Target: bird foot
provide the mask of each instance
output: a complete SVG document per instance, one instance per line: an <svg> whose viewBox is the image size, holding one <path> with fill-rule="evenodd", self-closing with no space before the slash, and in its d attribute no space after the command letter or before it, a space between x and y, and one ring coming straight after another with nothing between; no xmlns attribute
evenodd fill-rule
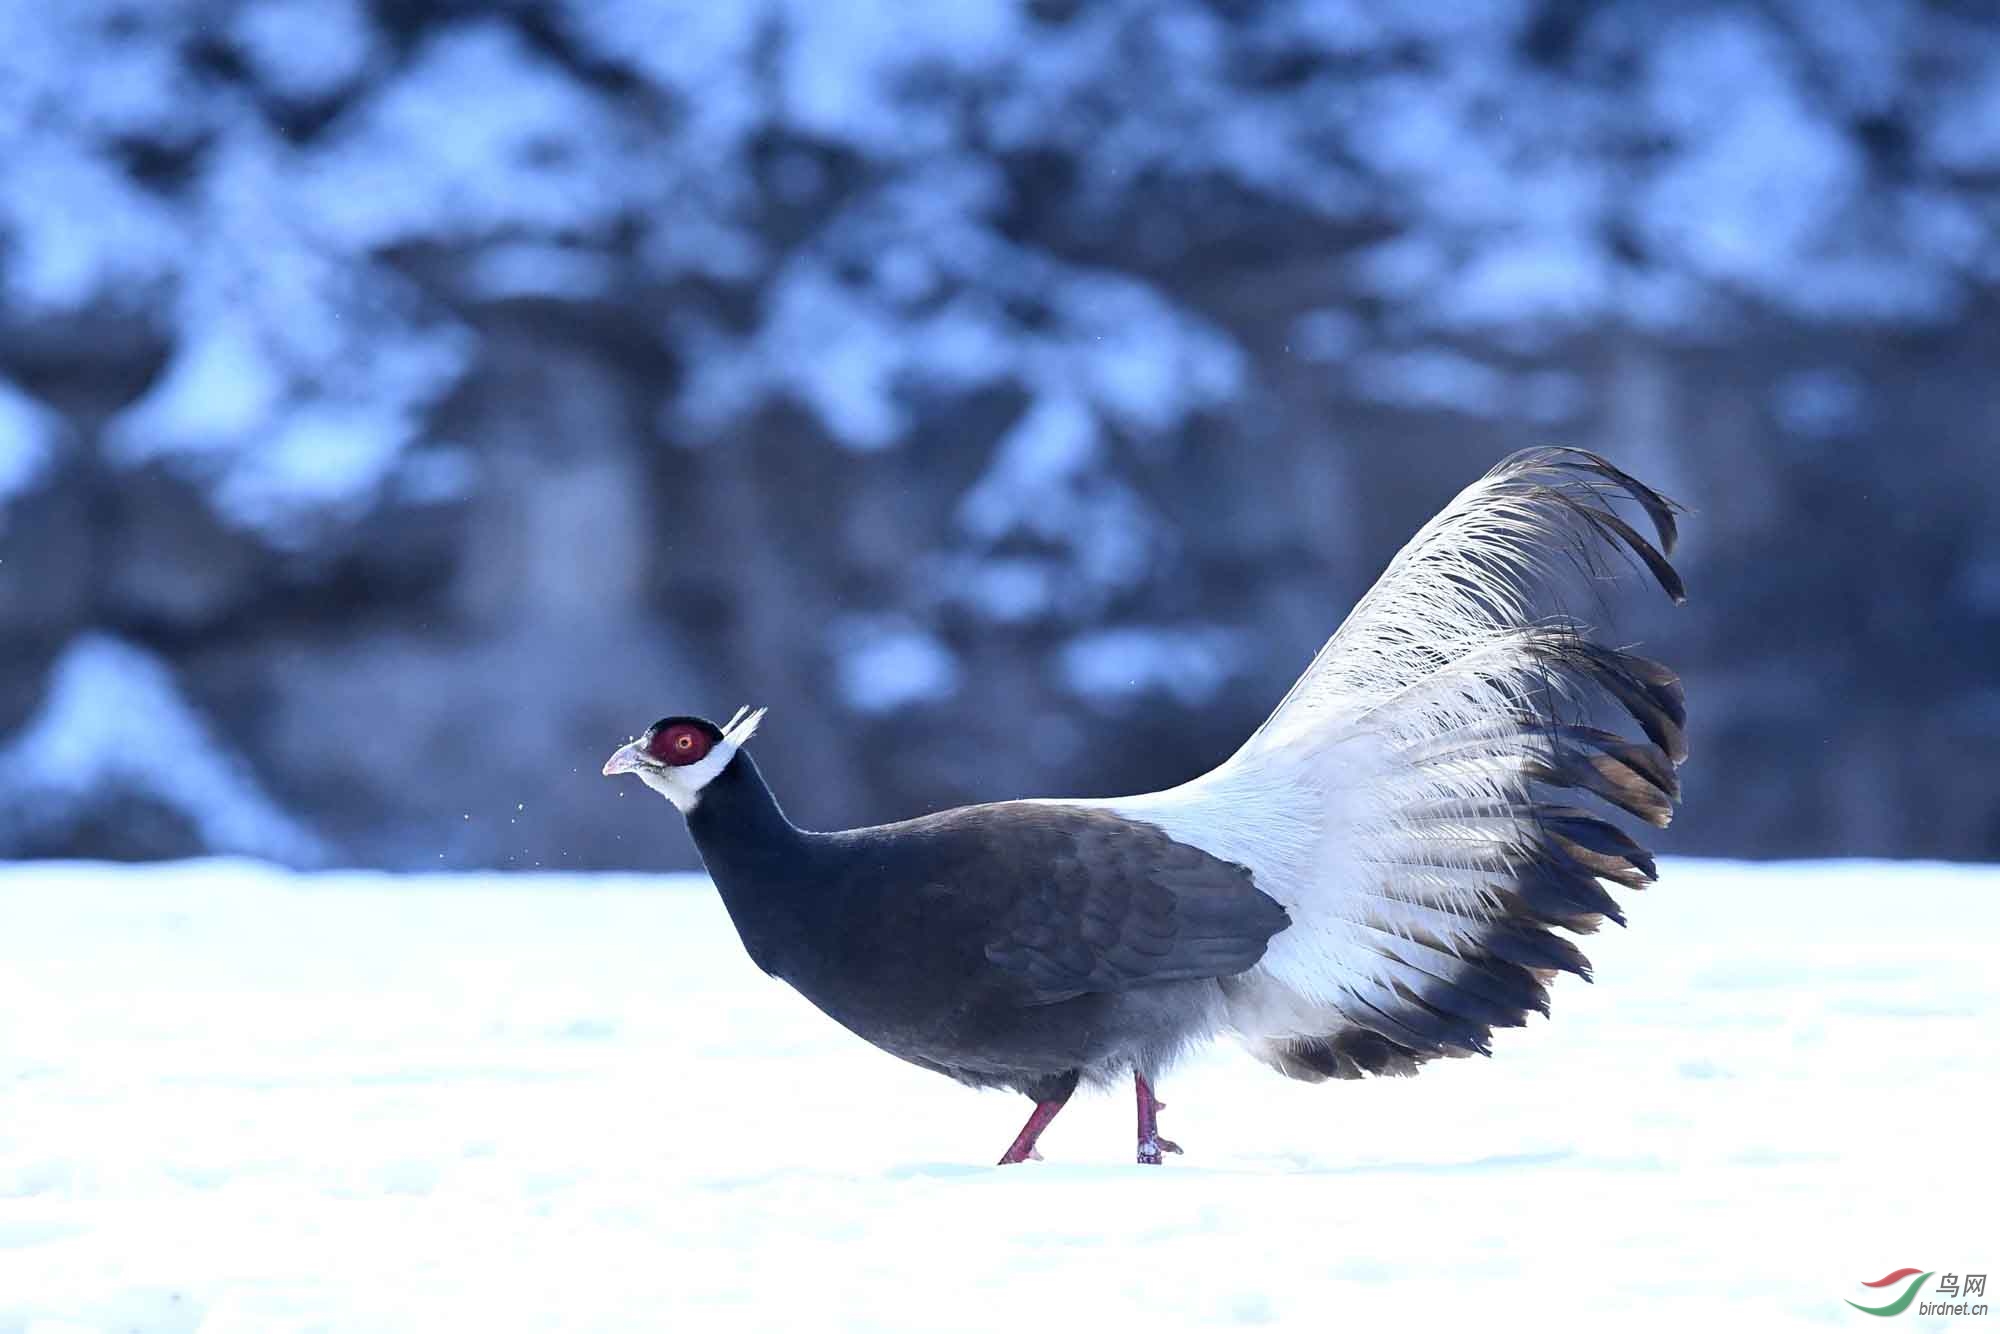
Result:
<svg viewBox="0 0 2000 1334"><path fill-rule="evenodd" d="M1031 1160L1041 1162L1042 1156L1037 1146L1039 1137L1067 1101L1071 1093L1065 1088L1061 1097L1038 1102L1034 1111L997 1165L1009 1165Z"/></svg>
<svg viewBox="0 0 2000 1334"><path fill-rule="evenodd" d="M1179 1154L1183 1152L1179 1145L1158 1135L1156 1115L1166 1107L1155 1095L1150 1080L1135 1071L1134 1081L1137 1112L1137 1162L1146 1165L1158 1165L1162 1163L1164 1153Z"/></svg>

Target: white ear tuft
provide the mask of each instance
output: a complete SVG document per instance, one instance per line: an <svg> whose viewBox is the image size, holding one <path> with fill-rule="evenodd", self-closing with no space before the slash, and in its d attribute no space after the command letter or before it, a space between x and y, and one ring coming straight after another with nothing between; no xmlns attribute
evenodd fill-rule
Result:
<svg viewBox="0 0 2000 1334"><path fill-rule="evenodd" d="M738 748L749 741L757 730L768 709L760 707L753 711L746 707L740 708L723 730L723 741L733 749Z"/></svg>

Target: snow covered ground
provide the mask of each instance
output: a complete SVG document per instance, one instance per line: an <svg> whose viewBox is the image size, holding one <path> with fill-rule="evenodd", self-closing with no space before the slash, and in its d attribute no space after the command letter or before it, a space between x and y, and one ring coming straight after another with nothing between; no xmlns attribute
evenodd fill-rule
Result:
<svg viewBox="0 0 2000 1334"><path fill-rule="evenodd" d="M1904 1266L1977 1273L2000 1268L1992 1114L2000 1079L2000 869L1913 865L1677 863L1632 905L1633 929L1594 942L1599 984L1559 986L1554 1021L1502 1037L1496 1059L1446 1063L1415 1080L1305 1087L1221 1051L1169 1076L1163 1126L1188 1152L1158 1171L1132 1165L1128 1096L1081 1096L1044 1139L1046 1163L992 1168L1028 1106L1013 1095L973 1093L873 1052L746 962L714 897L695 879L289 875L246 862L133 869L67 864L0 867L0 1332L33 1331L999 1329L1274 1327L1322 1330L1432 1327L1474 1318L1565 1329L1866 1325L1841 1299L1879 1297L1858 1284Z"/></svg>

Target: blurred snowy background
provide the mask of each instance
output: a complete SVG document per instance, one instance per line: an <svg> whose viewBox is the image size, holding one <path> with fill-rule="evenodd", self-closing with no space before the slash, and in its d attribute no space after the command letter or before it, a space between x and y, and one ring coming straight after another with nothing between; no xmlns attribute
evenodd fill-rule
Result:
<svg viewBox="0 0 2000 1334"><path fill-rule="evenodd" d="M1597 448L1688 503L1685 611L1633 589L1615 626L1685 671L1696 720L1678 852L2000 857L2000 200L2000 23L1984 3L1244 2L533 0L0 0L0 856L156 857L234 851L300 864L594 868L692 862L666 807L597 778L604 753L660 713L774 706L758 754L797 818L822 825L891 818L968 799L1152 787L1187 777L1233 749L1415 525L1507 450L1545 441Z"/></svg>

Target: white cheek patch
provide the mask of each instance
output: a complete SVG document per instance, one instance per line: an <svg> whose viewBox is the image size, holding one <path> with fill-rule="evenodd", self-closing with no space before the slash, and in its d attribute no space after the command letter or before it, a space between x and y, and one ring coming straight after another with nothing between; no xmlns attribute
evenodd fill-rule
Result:
<svg viewBox="0 0 2000 1334"><path fill-rule="evenodd" d="M723 731L723 737L703 759L693 764L676 767L647 767L640 771L642 781L668 799L684 814L693 810L698 803L702 789L725 769L740 747L752 738L767 710L761 707L753 711L746 707L738 710Z"/></svg>
<svg viewBox="0 0 2000 1334"><path fill-rule="evenodd" d="M636 770L638 776L645 785L662 795L684 814L691 810L698 799L698 791L687 787L682 781L680 769L649 767Z"/></svg>

